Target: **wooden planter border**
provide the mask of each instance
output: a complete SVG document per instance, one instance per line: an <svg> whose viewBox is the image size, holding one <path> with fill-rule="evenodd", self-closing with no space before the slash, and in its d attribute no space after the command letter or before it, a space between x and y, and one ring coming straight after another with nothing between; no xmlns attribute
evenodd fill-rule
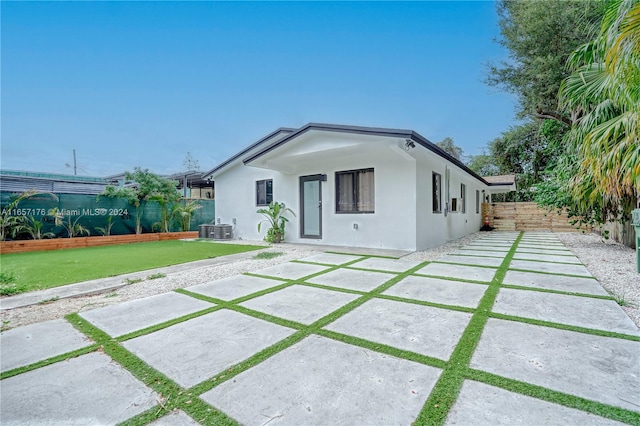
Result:
<svg viewBox="0 0 640 426"><path fill-rule="evenodd" d="M192 231L188 232L181 232L159 233L101 236L47 239L43 240L28 240L6 241L0 242L0 254L6 254L39 251L57 250L62 249L88 247L120 244L157 241L172 240L198 237L198 231Z"/></svg>

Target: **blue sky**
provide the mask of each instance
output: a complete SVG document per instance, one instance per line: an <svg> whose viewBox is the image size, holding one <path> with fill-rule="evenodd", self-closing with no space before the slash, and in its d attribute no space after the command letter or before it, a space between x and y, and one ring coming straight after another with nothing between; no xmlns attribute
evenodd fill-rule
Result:
<svg viewBox="0 0 640 426"><path fill-rule="evenodd" d="M514 98L484 84L487 62L505 59L507 54L494 40L499 34L494 2L442 2L40 2L1 2L1 168L72 174L72 149L77 151L78 174L102 176L142 167L161 174L181 171L187 151L199 160L201 170L209 169L278 127L296 127L313 122L413 129L435 143L448 135L469 154L478 154L485 145L514 123Z"/></svg>

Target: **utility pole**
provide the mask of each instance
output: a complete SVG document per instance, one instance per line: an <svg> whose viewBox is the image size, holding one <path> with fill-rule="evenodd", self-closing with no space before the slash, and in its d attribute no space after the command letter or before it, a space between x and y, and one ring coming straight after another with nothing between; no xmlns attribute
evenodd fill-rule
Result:
<svg viewBox="0 0 640 426"><path fill-rule="evenodd" d="M74 176L77 175L77 168L76 155L76 151L77 150L73 149L73 156L74 172Z"/></svg>

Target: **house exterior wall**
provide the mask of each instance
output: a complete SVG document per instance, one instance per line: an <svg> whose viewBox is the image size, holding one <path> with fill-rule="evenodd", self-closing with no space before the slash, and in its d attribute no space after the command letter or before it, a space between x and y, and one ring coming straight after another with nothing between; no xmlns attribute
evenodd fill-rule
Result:
<svg viewBox="0 0 640 426"><path fill-rule="evenodd" d="M257 226L262 216L255 212L262 207L256 206L256 181L264 179L274 179L273 194L275 200L284 201L289 207L292 201L284 197L287 193L283 184L285 180L281 174L273 171L246 167L240 164L231 168L224 173L216 177L215 183L216 189L216 220L223 224L233 224L233 218L236 222L233 229L233 237L239 239L260 240L261 238L257 231Z"/></svg>
<svg viewBox="0 0 640 426"><path fill-rule="evenodd" d="M416 156L418 164L416 176L416 212L416 234L417 238L416 249L421 250L437 246L477 231L482 225L482 217L480 209L476 214L476 190L480 191L480 198L482 198L482 190L486 191L488 187L458 167L427 150L417 150L411 154ZM432 176L434 172L440 174L442 178L442 213L433 213L432 193L433 187ZM451 198L460 198L461 183L466 185L466 208L464 213L448 211L445 216L445 208L447 204L451 209ZM449 199L446 194L446 182L447 168L449 172Z"/></svg>
<svg viewBox="0 0 640 426"><path fill-rule="evenodd" d="M336 158L329 164L325 161L307 161L298 168L303 170L290 175L273 170L237 165L216 177L216 216L223 223L232 224L235 217L234 238L257 240L264 238L265 229L259 234L256 227L262 216L256 212L260 207L256 206L256 180L273 179L273 200L284 203L295 212L296 217L288 216L290 221L286 226L286 241L296 243L404 249L414 250L416 246L415 227L415 159L384 148L352 157ZM374 168L375 213L336 213L336 171ZM327 181L322 183L322 239L300 238L300 208L299 177L326 173Z"/></svg>
<svg viewBox="0 0 640 426"><path fill-rule="evenodd" d="M415 189L413 176L415 175L415 161L409 157L404 158L397 153L392 152L388 147L379 151L371 152L352 157L337 157L330 164L325 161L304 164L305 173L295 175L296 196L295 208L296 214L300 214L298 187L299 176L318 174L327 174L327 181L322 183L322 240L301 238L296 225L296 232L288 232L286 241L311 244L327 244L345 246L404 249L411 250L415 249ZM375 213L336 213L336 172L363 169L374 168Z"/></svg>
<svg viewBox="0 0 640 426"><path fill-rule="evenodd" d="M481 209L476 214L476 190L482 203L483 193L490 194L490 187L439 155L421 146L405 148L405 138L346 135L339 132L320 132L304 135L249 165L237 162L215 176L216 200L216 215L220 222L232 224L235 217L234 238L260 240L266 234L266 227L258 234L257 224L264 218L255 211L262 207L256 206L256 181L264 179L273 179L273 200L284 203L295 212L296 217L288 216L290 220L286 227L285 241L295 243L412 250L419 250L434 247L477 231L482 225ZM374 168L375 213L336 213L336 172ZM300 237L300 176L326 175L326 181L321 183L322 205L322 239L304 238ZM434 213L432 206L432 172L442 175L442 212ZM466 212L445 212L445 205L451 206L451 199L460 197L460 184L466 184ZM449 178L449 197L445 196L447 169ZM338 148L343 140L345 148Z"/></svg>

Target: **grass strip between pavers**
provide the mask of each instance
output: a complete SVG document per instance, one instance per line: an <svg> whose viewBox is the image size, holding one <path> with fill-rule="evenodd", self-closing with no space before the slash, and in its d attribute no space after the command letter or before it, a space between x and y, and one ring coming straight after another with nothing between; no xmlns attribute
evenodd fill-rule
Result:
<svg viewBox="0 0 640 426"><path fill-rule="evenodd" d="M572 265L577 266L575 265L583 266L582 263L578 262L563 262L550 260L538 259L531 259L514 257L513 261L514 260L518 260L530 262L544 263L548 264L565 265Z"/></svg>
<svg viewBox="0 0 640 426"><path fill-rule="evenodd" d="M486 281L475 280L444 276L426 274L422 273L415 272L412 274L418 277L431 278L439 279L447 281L453 281L466 283L486 285L490 285L490 282ZM495 267L494 269L498 270ZM469 265L464 265L467 266Z"/></svg>
<svg viewBox="0 0 640 426"><path fill-rule="evenodd" d="M442 260L442 258L433 261L432 263L447 265L458 266L466 266L482 268L489 269L494 269L498 268L496 266L486 265L474 264L451 261Z"/></svg>
<svg viewBox="0 0 640 426"><path fill-rule="evenodd" d="M451 253L451 255L459 256L463 257L480 258L490 258L503 259L506 254L505 252L504 255L499 255L498 253L492 254L474 254L470 254L455 252L457 253Z"/></svg>
<svg viewBox="0 0 640 426"><path fill-rule="evenodd" d="M545 293L550 293L563 295L576 296L590 298L595 299L610 300L614 300L616 299L608 295L602 295L586 293L564 291L538 287L527 286L507 284L502 284L501 288L515 289L519 290L540 292Z"/></svg>
<svg viewBox="0 0 640 426"><path fill-rule="evenodd" d="M550 322L511 316L490 312L509 267L523 234L521 232L499 268L482 300L459 341L414 425L443 425L457 398L464 380L469 379L500 387L506 390L595 414L607 418L632 424L640 424L640 413L571 395L516 380L469 368L470 361L479 341L488 318L496 318L562 329L594 335L639 341L640 337ZM611 299L607 296L598 298Z"/></svg>
<svg viewBox="0 0 640 426"><path fill-rule="evenodd" d="M640 425L640 413L635 412L595 401L553 390L540 386L500 376L479 370L468 368L465 374L468 379L477 381L501 388L509 391L557 404L587 412L596 415L618 421L634 425Z"/></svg>
<svg viewBox="0 0 640 426"><path fill-rule="evenodd" d="M127 370L135 377L158 394L158 405L121 423L128 425L143 425L162 416L175 409L181 409L196 417L199 422L206 425L237 425L234 420L200 400L197 396L184 389L160 372L151 367L125 348L117 341L101 330L91 324L76 313L64 316L74 327L95 341L99 349Z"/></svg>
<svg viewBox="0 0 640 426"><path fill-rule="evenodd" d="M100 346L96 344L92 344L92 345L46 359L30 364L0 373L0 381L10 377L25 373L42 367L62 361L80 356L95 351Z"/></svg>
<svg viewBox="0 0 640 426"><path fill-rule="evenodd" d="M460 391L462 384L465 379L465 373L479 340L498 293L500 285L506 274L509 264L524 233L520 233L508 252L480 302L476 311L473 315L435 385L414 424L419 425L442 425L446 420L448 414L456 400Z"/></svg>
<svg viewBox="0 0 640 426"><path fill-rule="evenodd" d="M465 379L475 380L515 392L631 424L640 424L640 414L530 384L469 368L470 361L488 318L497 318L640 342L640 337L491 313L492 307L523 233L519 233L490 283L444 277L433 277L447 280L487 285L487 289L477 308L446 305L388 295L382 293L408 276L426 276L415 272L430 263L426 261L404 272L380 271L390 275L390 279L371 291L365 292L310 283L305 280L339 269L366 270L351 265L370 257L397 259L393 257L363 255L358 259L339 265L325 265L328 269L297 279L288 279L249 273L244 274L283 282L270 288L228 301L210 297L183 289L174 290L179 293L216 304L209 308L114 338L94 326L77 314L72 314L65 317L72 325L95 341L93 345L3 373L0 378L6 378L50 364L97 350L103 351L159 395L158 405L122 423L128 425L145 425L179 408L201 424L236 425L236 421L203 401L199 396L297 343L313 334L399 358L431 366L443 370L414 424L419 425L442 425L455 402ZM221 310L227 309L296 330L293 334L189 389L184 389L158 371L148 365L121 345L123 341L151 333L205 314ZM471 319L448 361L436 358L324 329L329 324L374 298L383 299L472 313ZM239 305L243 302L290 287L296 284L359 295L359 297L309 325L303 324L250 309ZM573 295L606 299L611 297L566 293ZM545 291L539 289L523 288L527 290Z"/></svg>
<svg viewBox="0 0 640 426"><path fill-rule="evenodd" d="M583 275L569 274L557 272L551 272L536 270L517 268L509 268L510 271L524 272L537 273L537 274L550 275L558 276L576 278L591 279L598 280L592 275L588 275L590 276ZM585 266L583 265L579 265L575 264L578 266ZM543 263L548 263L547 261Z"/></svg>
<svg viewBox="0 0 640 426"><path fill-rule="evenodd" d="M322 329L316 332L318 335L355 346L396 357L402 359L408 360L438 368L442 369L446 366L446 361L433 357L406 350L396 348L391 346L344 334L329 330Z"/></svg>
<svg viewBox="0 0 640 426"><path fill-rule="evenodd" d="M499 319L518 322L570 331L598 336L615 338L633 341L640 341L640 336L629 335L622 333L604 330L588 328L584 327L535 319L491 312L488 317Z"/></svg>
<svg viewBox="0 0 640 426"><path fill-rule="evenodd" d="M438 308L462 312L471 313L475 312L476 308L467 307L458 305L451 305L427 301L414 299L410 299L398 296L383 294L377 294L375 298L383 299L411 304Z"/></svg>
<svg viewBox="0 0 640 426"><path fill-rule="evenodd" d="M176 318L138 330L117 337L117 341L121 342L145 335L189 320L195 318L220 310L222 306L213 306L208 308Z"/></svg>

